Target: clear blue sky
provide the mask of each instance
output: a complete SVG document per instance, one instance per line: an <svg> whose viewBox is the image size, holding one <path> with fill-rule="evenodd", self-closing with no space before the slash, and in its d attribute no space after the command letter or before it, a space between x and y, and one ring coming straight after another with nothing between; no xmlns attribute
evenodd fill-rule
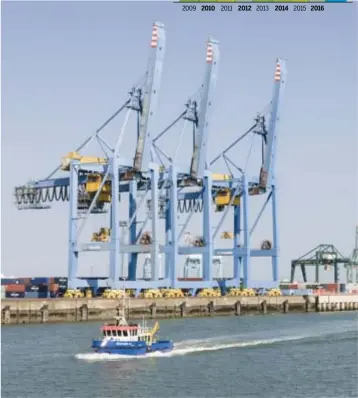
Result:
<svg viewBox="0 0 358 398"><path fill-rule="evenodd" d="M105 3L36 2L38 3L2 3L2 273L9 275L63 275L67 274L68 206L59 204L49 211L19 212L13 204L13 187L32 178L43 178L57 165L63 155L70 151L125 101L127 91L145 71L152 21L159 20L165 24L167 31L167 49L162 83L160 128L164 126L177 116L188 96L199 88L204 68L205 42L209 34L215 36L221 43L221 57L214 112L210 132L210 158L252 124L252 118L270 101L274 63L277 56L287 58L289 73L280 131L277 164L281 254L280 277L288 277L290 260L302 254L320 243L334 243L346 256L353 249L354 229L357 219L357 31L355 5L325 5L325 12L243 13L184 13L178 4L109 2ZM81 263L80 274L107 274L107 259L86 255ZM270 277L271 271L268 261L255 261L252 266L255 280ZM266 215L252 241L257 247L270 233L269 219ZM97 219L88 223L87 238L103 223ZM245 161L241 151L232 156L240 165ZM253 219L257 208L256 204L251 214ZM334 278L329 273L324 279Z"/></svg>

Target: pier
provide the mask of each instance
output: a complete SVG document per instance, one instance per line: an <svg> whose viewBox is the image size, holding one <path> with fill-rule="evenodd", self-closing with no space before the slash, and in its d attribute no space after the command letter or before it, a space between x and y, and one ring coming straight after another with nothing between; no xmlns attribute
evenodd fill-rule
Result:
<svg viewBox="0 0 358 398"><path fill-rule="evenodd" d="M127 298L126 303L126 314L129 319L144 318L149 319L233 315L239 316L247 314L271 314L299 312L303 313L313 312L358 311L358 295L331 295L329 296L287 296L269 297L265 296L249 297L229 297L205 298L189 297L185 298L149 299ZM121 299L84 298L72 299L64 299L5 299L1 301L1 324L16 324L70 322L103 321L113 319L122 307L123 303Z"/></svg>

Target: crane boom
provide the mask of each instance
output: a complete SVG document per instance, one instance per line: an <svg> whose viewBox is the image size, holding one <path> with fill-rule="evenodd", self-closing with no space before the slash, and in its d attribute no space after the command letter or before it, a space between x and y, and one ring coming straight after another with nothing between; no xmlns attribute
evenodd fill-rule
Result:
<svg viewBox="0 0 358 398"><path fill-rule="evenodd" d="M278 126L280 118L280 107L283 97L287 76L286 61L282 59L277 59L274 78L274 84L271 108L271 114L267 136L267 142L262 166L260 174L260 188L266 189L267 184L271 185L271 182L275 165L275 161Z"/></svg>
<svg viewBox="0 0 358 398"><path fill-rule="evenodd" d="M165 32L164 25L156 21L153 25L151 43L151 51L149 59L143 96L138 139L137 142L133 167L135 171L147 171L149 166L153 135L154 121L158 106L158 98L160 87L162 72L165 50Z"/></svg>
<svg viewBox="0 0 358 398"><path fill-rule="evenodd" d="M207 43L206 60L206 68L203 86L202 96L200 105L198 127L195 132L194 139L194 147L190 171L191 176L195 178L202 178L207 167L207 149L209 134L208 132L213 101L213 97L216 84L218 67L220 55L219 48L219 42L213 38L209 38Z"/></svg>

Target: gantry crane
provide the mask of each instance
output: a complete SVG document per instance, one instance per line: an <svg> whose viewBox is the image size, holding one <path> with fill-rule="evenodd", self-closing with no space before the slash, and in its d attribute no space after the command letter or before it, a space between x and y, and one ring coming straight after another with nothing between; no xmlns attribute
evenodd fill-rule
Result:
<svg viewBox="0 0 358 398"><path fill-rule="evenodd" d="M350 257L350 261L349 263L345 265L346 269L346 277L347 283L357 284L358 282L358 227L357 225L355 232L355 246Z"/></svg>
<svg viewBox="0 0 358 398"><path fill-rule="evenodd" d="M342 255L334 245L330 244L321 244L303 255L297 259L291 261L291 284L294 280L296 267L300 266L302 274L303 280L306 284L307 280L306 266L315 266L315 283L320 283L319 272L320 267L324 267L325 270L328 270L332 267L334 270L334 283L339 283L339 266L341 265L345 266L349 264L350 260Z"/></svg>
<svg viewBox="0 0 358 398"><path fill-rule="evenodd" d="M110 284L113 289L124 285L118 280L125 277L124 287L138 290L159 287L188 288L205 288L216 284L212 277L212 259L214 255L231 255L233 259L234 277L227 285L238 286L241 278L241 262L243 266L244 286L254 285L250 273L251 257L272 257L273 283L278 284L278 238L276 216L276 194L277 184L274 173L278 124L287 75L285 60L278 59L275 67L273 96L268 111L259 115L250 129L216 157L212 162L208 162L207 151L210 124L220 55L218 41L210 37L206 45L204 81L198 95L190 97L179 117L159 134L155 135L154 128L158 113L158 100L165 49L165 30L163 24L157 22L153 25L146 79L132 88L123 106L113 115L80 146L64 158L61 165L45 179L15 188L16 201L20 209L49 208L48 203L54 200L70 201L68 277L70 288L75 288L82 282L77 279L79 253L83 251L110 251ZM170 157L159 147L158 140L180 121L184 123L179 142L188 123L193 133L193 149L190 164L187 169L178 165L178 150ZM228 153L240 141L251 133L262 138L262 160L257 172L257 177L249 175L229 158ZM176 276L176 268L180 255L199 254L203 259L203 279L198 282L179 281ZM270 200L272 204L273 236L272 241L265 240L260 248L252 248L250 242L251 235ZM79 239L87 219L91 214L111 211L110 226L104 228L92 238L92 242L81 243ZM138 136L133 162L124 161L121 148L129 117L133 110L137 118ZM184 246L179 243L193 214L202 212L202 233L194 246ZM226 234L232 241L232 249L217 248L214 241L230 209L234 212L233 235ZM125 111L124 122L114 147L109 146L102 133L104 128L123 111ZM150 254L152 266L152 280L146 281L136 279L138 254ZM250 227L249 220L250 196L265 195L266 200L254 223ZM120 238L120 229L124 225L119 216L120 195L126 193L129 197L128 222ZM105 156L99 157L81 155L87 144L95 140L104 148ZM222 158L229 168L228 174L214 174L211 167ZM158 279L159 258L160 254L165 254L165 276L163 280ZM129 253L128 275L122 275L122 253ZM140 229L138 215L146 202L148 211ZM217 226L213 228L213 210L223 214ZM180 231L178 223L178 216L187 212L187 219ZM165 240L160 236L159 226L162 219L165 223ZM63 177L53 177L61 169L70 175ZM150 220L151 231L144 230Z"/></svg>

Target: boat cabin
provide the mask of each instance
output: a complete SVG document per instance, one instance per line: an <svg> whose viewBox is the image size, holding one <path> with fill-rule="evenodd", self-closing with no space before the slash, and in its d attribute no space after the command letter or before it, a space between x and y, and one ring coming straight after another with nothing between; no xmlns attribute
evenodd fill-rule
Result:
<svg viewBox="0 0 358 398"><path fill-rule="evenodd" d="M126 326L120 325L121 326L113 325L106 325L101 328L103 334L103 338L108 338L113 339L124 342L131 342L144 341L148 344L151 344L152 340L152 334L148 331L143 329L138 325L124 325Z"/></svg>

